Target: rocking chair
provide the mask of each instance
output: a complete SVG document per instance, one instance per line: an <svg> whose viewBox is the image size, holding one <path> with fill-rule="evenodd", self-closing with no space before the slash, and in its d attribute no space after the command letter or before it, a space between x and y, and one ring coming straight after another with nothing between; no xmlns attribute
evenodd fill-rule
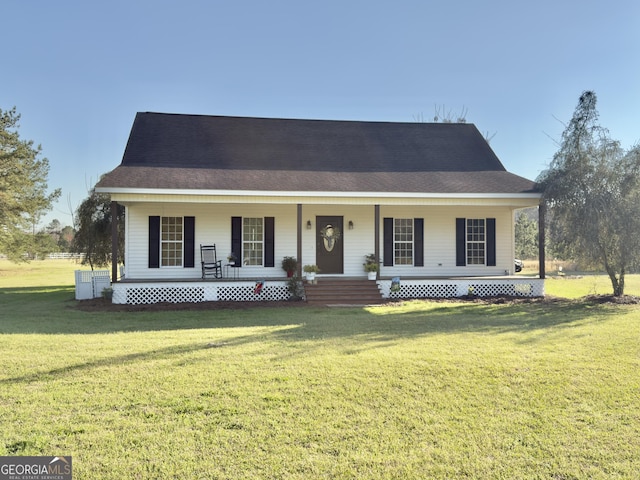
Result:
<svg viewBox="0 0 640 480"><path fill-rule="evenodd" d="M222 269L221 260L217 260L216 247L215 245L200 245L201 256L202 274L203 279L208 276L212 276L215 278L222 278Z"/></svg>

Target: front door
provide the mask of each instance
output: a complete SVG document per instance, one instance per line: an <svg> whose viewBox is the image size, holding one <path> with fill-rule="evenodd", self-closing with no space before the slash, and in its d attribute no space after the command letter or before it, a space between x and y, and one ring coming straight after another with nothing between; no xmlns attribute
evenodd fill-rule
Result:
<svg viewBox="0 0 640 480"><path fill-rule="evenodd" d="M316 216L316 263L318 266L321 274L343 274L343 256L344 252L343 245L343 217L339 216Z"/></svg>

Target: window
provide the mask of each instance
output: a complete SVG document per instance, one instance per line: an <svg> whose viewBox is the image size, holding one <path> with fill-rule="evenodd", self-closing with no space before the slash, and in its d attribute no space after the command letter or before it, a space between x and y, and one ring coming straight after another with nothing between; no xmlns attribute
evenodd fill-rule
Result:
<svg viewBox="0 0 640 480"><path fill-rule="evenodd" d="M264 237L263 218L243 218L242 222L242 257L244 265L253 266L263 266Z"/></svg>
<svg viewBox="0 0 640 480"><path fill-rule="evenodd" d="M383 222L383 266L407 266L420 267L424 266L424 218L398 218L384 217Z"/></svg>
<svg viewBox="0 0 640 480"><path fill-rule="evenodd" d="M414 249L413 242L413 219L394 219L394 265L413 265L413 253Z"/></svg>
<svg viewBox="0 0 640 480"><path fill-rule="evenodd" d="M466 219L466 255L467 265L485 265L486 238L485 219Z"/></svg>
<svg viewBox="0 0 640 480"><path fill-rule="evenodd" d="M161 266L165 267L182 266L183 252L183 221L182 217L161 217Z"/></svg>

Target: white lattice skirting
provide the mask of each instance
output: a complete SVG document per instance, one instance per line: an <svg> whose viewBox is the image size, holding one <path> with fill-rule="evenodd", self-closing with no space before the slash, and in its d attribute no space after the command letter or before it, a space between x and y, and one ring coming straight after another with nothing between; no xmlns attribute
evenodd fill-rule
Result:
<svg viewBox="0 0 640 480"><path fill-rule="evenodd" d="M126 283L113 283L113 296L112 303L117 304L149 304L165 302L170 303L195 303L209 301L272 301L289 300L290 294L286 281L270 281L266 280L261 289L256 289L256 281L225 283L146 283L142 284Z"/></svg>
<svg viewBox="0 0 640 480"><path fill-rule="evenodd" d="M420 298L444 298L461 297L467 295L475 295L481 297L508 296L525 297L544 297L544 279L531 278L485 279L479 279L470 278L470 279L400 280L399 290L391 291L392 280L382 280L378 282L383 298L397 299Z"/></svg>

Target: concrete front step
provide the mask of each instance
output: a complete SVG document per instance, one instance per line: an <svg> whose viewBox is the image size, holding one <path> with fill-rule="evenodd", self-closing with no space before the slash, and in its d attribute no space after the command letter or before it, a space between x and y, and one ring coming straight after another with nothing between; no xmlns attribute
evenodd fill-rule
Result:
<svg viewBox="0 0 640 480"><path fill-rule="evenodd" d="M379 304L383 302L381 294L375 281L360 279L323 279L321 278L316 280L316 284L305 283L304 286L307 303L314 305L358 305Z"/></svg>

